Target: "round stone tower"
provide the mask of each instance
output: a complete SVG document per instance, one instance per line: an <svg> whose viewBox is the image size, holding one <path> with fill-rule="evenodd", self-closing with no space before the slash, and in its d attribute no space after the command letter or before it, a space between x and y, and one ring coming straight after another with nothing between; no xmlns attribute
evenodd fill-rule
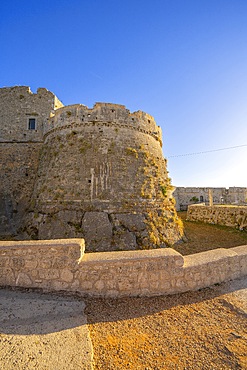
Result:
<svg viewBox="0 0 247 370"><path fill-rule="evenodd" d="M63 107L57 110L45 128L44 141L36 183L33 194L31 207L26 226L26 231L31 237L40 239L82 237L86 240L86 251L99 251L155 248L173 244L182 238L182 224L177 216L172 195L173 188L167 175L166 162L162 154L161 130L150 115L140 111L131 113L123 105L96 103L92 110L82 105L75 105Z"/></svg>

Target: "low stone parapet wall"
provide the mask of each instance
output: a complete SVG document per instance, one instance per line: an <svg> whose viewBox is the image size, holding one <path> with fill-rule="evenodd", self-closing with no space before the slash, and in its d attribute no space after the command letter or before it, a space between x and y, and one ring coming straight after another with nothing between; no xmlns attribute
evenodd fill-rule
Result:
<svg viewBox="0 0 247 370"><path fill-rule="evenodd" d="M16 286L38 288L42 288L50 290L70 289L75 274L78 269L80 259L84 252L84 239L60 239L62 240L32 241L23 241L19 242L11 241L0 241L0 285Z"/></svg>
<svg viewBox="0 0 247 370"><path fill-rule="evenodd" d="M0 286L6 286L32 288L39 288L49 291L61 291L78 292L83 295L111 297L132 296L150 296L170 294L194 290L247 275L247 246L242 246L229 249L218 249L187 256L183 256L171 248L140 251L106 252L98 253L84 253L84 241L80 239L68 239L64 240L17 242L0 242Z"/></svg>
<svg viewBox="0 0 247 370"><path fill-rule="evenodd" d="M192 221L199 221L207 223L223 225L233 227L239 228L240 230L247 229L247 206L240 206L222 205L204 206L206 205L197 204L195 205L189 205L187 212L187 220Z"/></svg>

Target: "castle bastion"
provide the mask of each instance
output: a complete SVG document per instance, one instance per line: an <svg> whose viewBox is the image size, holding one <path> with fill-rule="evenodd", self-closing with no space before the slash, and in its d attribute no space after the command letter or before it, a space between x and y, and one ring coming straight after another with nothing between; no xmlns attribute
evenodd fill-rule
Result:
<svg viewBox="0 0 247 370"><path fill-rule="evenodd" d="M65 106L50 92L45 89L38 89L37 94L33 94L28 87L0 88L0 107L1 111L0 124L1 175L0 196L1 207L0 222L0 238L32 239L85 238L87 251L107 251L114 250L147 249L169 246L180 240L182 236L182 224L177 216L172 195L173 189L167 173L166 161L163 156L161 130L156 124L152 116L140 111L132 113L122 105L103 103L96 103L92 109L80 104Z"/></svg>

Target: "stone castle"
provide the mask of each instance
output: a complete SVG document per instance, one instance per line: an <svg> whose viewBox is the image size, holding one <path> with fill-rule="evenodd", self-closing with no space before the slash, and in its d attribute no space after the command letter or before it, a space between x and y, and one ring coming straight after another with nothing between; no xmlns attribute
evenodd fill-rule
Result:
<svg viewBox="0 0 247 370"><path fill-rule="evenodd" d="M176 187L173 195L176 201L176 207L177 211L182 211L187 210L188 206L195 203L205 203L205 205L209 205L209 192L211 192L213 204L218 204L247 205L247 187L232 187L226 188L220 187L216 188L200 187Z"/></svg>
<svg viewBox="0 0 247 370"><path fill-rule="evenodd" d="M96 103L92 109L80 104L64 106L53 93L40 87L34 95L26 85L0 89L0 213L0 235L2 239L30 239L85 238L87 251L97 251L156 248L171 245L180 240L182 236L182 224L176 213L172 186L167 173L166 162L162 154L162 144L161 129L156 124L152 116L140 111L132 113L122 105L103 103Z"/></svg>

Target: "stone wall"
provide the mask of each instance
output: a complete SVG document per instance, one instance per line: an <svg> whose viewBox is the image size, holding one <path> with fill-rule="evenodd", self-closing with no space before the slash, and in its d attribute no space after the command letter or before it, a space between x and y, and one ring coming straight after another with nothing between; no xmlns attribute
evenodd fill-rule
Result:
<svg viewBox="0 0 247 370"><path fill-rule="evenodd" d="M43 88L38 89L36 94L32 93L29 87L23 86L17 86L13 87L0 89L0 234L2 238L14 237L18 234L18 229L22 223L26 210L30 207L30 203L38 168L40 150L43 144L43 136L44 126L50 118L50 116L55 110L63 105L51 92ZM34 129L29 129L29 119L35 119Z"/></svg>
<svg viewBox="0 0 247 370"><path fill-rule="evenodd" d="M63 107L57 110L47 126L40 160L38 173L32 199L35 206L30 211L25 223L24 235L28 238L39 239L85 237L88 251L97 251L156 248L177 242L182 236L182 225L177 216L172 195L173 188L167 173L166 161L163 157L161 146L161 131L151 116L141 111L132 113L120 104L96 103L92 109L82 105L75 105Z"/></svg>
<svg viewBox="0 0 247 370"><path fill-rule="evenodd" d="M176 209L179 211L187 210L188 206L195 203L204 203L209 206L209 191L213 192L212 193L213 201L214 204L236 204L245 205L247 202L247 188L241 187L220 188L206 187L176 187L175 191L174 191L173 195L176 201Z"/></svg>
<svg viewBox="0 0 247 370"><path fill-rule="evenodd" d="M84 240L72 239L70 240L38 241L32 242L0 242L0 285L5 286L33 288L41 288L47 291L61 291L78 292L84 295L110 297L133 296L150 296L170 294L200 289L218 283L247 275L247 246L241 246L229 249L217 249L183 257L182 255L170 248L157 250L114 252L84 253Z"/></svg>
<svg viewBox="0 0 247 370"><path fill-rule="evenodd" d="M26 210L29 208L39 163L39 156L42 145L41 143L16 142L14 143L0 143L0 235L5 238L12 237L17 235L17 231L22 223Z"/></svg>
<svg viewBox="0 0 247 370"><path fill-rule="evenodd" d="M51 113L64 105L57 99L53 93L44 88L39 88L36 94L32 93L29 87L25 86L14 86L16 87L0 88L0 142L12 142L16 141L18 142L43 141L43 133L45 124L47 124ZM29 129L28 124L30 118L34 118L36 122L35 129Z"/></svg>
<svg viewBox="0 0 247 370"><path fill-rule="evenodd" d="M235 227L241 230L247 230L247 206L238 206L220 205L208 206L197 204L199 205L189 205L187 213L187 220L192 221L200 221L213 224L225 225L226 226Z"/></svg>
<svg viewBox="0 0 247 370"><path fill-rule="evenodd" d="M8 241L0 242L0 285L18 286L40 288L51 290L57 290L70 288L72 291L74 286L70 283L74 280L74 276L78 269L80 259L84 251L84 241L76 239L65 240L36 241L22 241L16 242Z"/></svg>

